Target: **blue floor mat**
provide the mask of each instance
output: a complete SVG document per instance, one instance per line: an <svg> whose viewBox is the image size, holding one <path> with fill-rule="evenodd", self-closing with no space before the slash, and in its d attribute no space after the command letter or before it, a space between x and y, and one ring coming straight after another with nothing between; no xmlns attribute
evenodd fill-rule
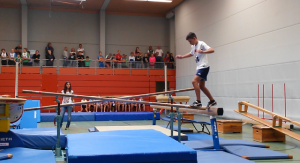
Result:
<svg viewBox="0 0 300 163"><path fill-rule="evenodd" d="M95 115L95 121L123 121L140 120L152 120L154 115L153 112L96 112ZM160 112L156 113L156 120L159 120L160 118Z"/></svg>
<svg viewBox="0 0 300 163"><path fill-rule="evenodd" d="M230 139L228 140L219 140L220 144L221 147L226 146L239 145L248 146L264 148L266 147L266 145L252 142L243 140L235 139ZM214 148L213 141L211 140L204 140L200 141L182 141L182 143L189 147L197 150L202 149L212 149Z"/></svg>
<svg viewBox="0 0 300 163"><path fill-rule="evenodd" d="M212 135L205 134L199 133L186 133L184 134L188 135L188 139L189 141L198 140L212 140ZM220 138L218 139L220 140L224 140L226 139Z"/></svg>
<svg viewBox="0 0 300 163"><path fill-rule="evenodd" d="M263 148L254 147L237 145L238 146L223 146L224 149L228 152L237 156L244 157L245 157L251 160L255 160L270 159L287 159L292 157L293 156L289 155L275 151Z"/></svg>
<svg viewBox="0 0 300 163"><path fill-rule="evenodd" d="M55 128L29 128L25 129L18 129L10 130L20 137L24 144L24 147L28 148L39 149L55 149L56 145L57 137L57 129ZM60 129L60 143L62 148L65 148L66 144L66 137Z"/></svg>
<svg viewBox="0 0 300 163"><path fill-rule="evenodd" d="M246 159L233 155L232 154L220 151L197 151L197 157L198 163L255 163L252 161L250 161Z"/></svg>
<svg viewBox="0 0 300 163"><path fill-rule="evenodd" d="M74 121L95 121L95 112L72 112L71 116L71 120ZM56 113L41 113L41 122L53 122L55 117ZM68 117L67 114L68 113L65 113L63 121L66 122Z"/></svg>
<svg viewBox="0 0 300 163"><path fill-rule="evenodd" d="M193 132L193 129L182 127L181 128L181 132ZM174 131L178 131L178 126L177 125L173 125L173 127ZM167 125L158 125L165 128L167 128ZM170 125L169 124L168 129L170 129Z"/></svg>
<svg viewBox="0 0 300 163"><path fill-rule="evenodd" d="M13 157L9 159L3 160L1 160L1 163L56 163L55 157L53 152L50 150L39 150L26 148L16 147L14 148L5 149L1 151L0 152L1 153L8 153L13 154Z"/></svg>
<svg viewBox="0 0 300 163"><path fill-rule="evenodd" d="M97 163L101 162L110 163L168 163L174 162L183 163L197 163L197 156L196 151L179 143L175 140L158 131L150 129L144 130L127 130L111 131L97 132L74 134L67 134L67 157L68 163L81 163L85 162L92 163Z"/></svg>

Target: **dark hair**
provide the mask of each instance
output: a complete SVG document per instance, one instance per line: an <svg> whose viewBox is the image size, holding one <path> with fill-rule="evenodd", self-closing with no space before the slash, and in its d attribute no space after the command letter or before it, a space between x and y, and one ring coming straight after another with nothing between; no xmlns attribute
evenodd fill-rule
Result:
<svg viewBox="0 0 300 163"><path fill-rule="evenodd" d="M135 53L137 53L137 48L138 48L140 47L136 47Z"/></svg>
<svg viewBox="0 0 300 163"><path fill-rule="evenodd" d="M83 44L79 44L79 46L81 45Z"/></svg>
<svg viewBox="0 0 300 163"><path fill-rule="evenodd" d="M192 32L191 32L186 36L186 40L191 39L195 38L193 37L197 38L196 34Z"/></svg>
<svg viewBox="0 0 300 163"><path fill-rule="evenodd" d="M71 83L68 81L67 81L64 86L64 93L68 92L67 91L67 86L66 86L68 82L70 85L70 87L68 91L71 92L72 88L71 87Z"/></svg>
<svg viewBox="0 0 300 163"><path fill-rule="evenodd" d="M89 58L89 56L86 56L86 58Z"/></svg>

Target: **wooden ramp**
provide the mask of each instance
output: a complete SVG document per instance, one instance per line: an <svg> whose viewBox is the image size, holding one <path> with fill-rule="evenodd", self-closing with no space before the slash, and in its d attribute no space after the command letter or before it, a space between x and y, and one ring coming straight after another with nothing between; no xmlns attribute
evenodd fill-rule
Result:
<svg viewBox="0 0 300 163"><path fill-rule="evenodd" d="M289 130L284 128L282 122L284 120L291 123L296 125L299 126L300 124L299 122L295 121L270 111L245 101L241 101L243 102L239 102L239 109L234 111L251 119L262 124L272 128L297 140L300 141L300 135L293 132ZM254 115L247 112L248 111L248 107L250 107L264 112L265 113L270 114L273 118L272 117L272 122L262 119ZM278 124L277 122L278 119Z"/></svg>

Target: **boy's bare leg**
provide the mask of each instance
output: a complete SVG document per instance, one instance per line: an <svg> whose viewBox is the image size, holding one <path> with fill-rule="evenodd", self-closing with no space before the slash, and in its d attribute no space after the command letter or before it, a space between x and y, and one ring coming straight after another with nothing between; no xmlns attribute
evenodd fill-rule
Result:
<svg viewBox="0 0 300 163"><path fill-rule="evenodd" d="M203 92L209 99L210 100L212 100L210 101L214 100L210 92L205 86L205 81L200 81L200 85L199 83L200 87L200 88Z"/></svg>
<svg viewBox="0 0 300 163"><path fill-rule="evenodd" d="M196 100L200 101L200 85L199 85L201 78L199 76L195 76L193 80L192 79L192 84L194 88L196 96Z"/></svg>

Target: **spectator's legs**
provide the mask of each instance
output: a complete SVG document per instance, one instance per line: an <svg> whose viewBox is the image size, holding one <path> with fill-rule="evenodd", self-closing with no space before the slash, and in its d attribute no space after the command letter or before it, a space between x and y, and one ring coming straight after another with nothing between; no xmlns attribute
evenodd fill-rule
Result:
<svg viewBox="0 0 300 163"><path fill-rule="evenodd" d="M64 116L65 110L66 112L66 107L61 107L61 113L60 114L62 117L60 125L60 127L62 127Z"/></svg>
<svg viewBox="0 0 300 163"><path fill-rule="evenodd" d="M67 106L68 117L67 126L66 124L67 128L70 126L71 120L72 106Z"/></svg>

